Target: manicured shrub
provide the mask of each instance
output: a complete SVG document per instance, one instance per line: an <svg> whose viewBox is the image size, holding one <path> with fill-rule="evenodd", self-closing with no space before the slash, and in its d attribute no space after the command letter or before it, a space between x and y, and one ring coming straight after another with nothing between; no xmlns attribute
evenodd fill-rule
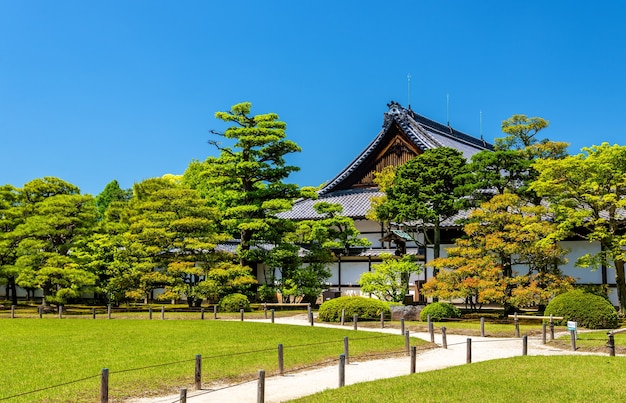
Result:
<svg viewBox="0 0 626 403"><path fill-rule="evenodd" d="M568 321L573 321L577 322L578 326L590 329L602 329L617 328L619 324L618 314L614 307L611 303L601 296L578 289L561 294L552 299L545 309L545 315L563 316L564 320L555 322L559 324L564 324Z"/></svg>
<svg viewBox="0 0 626 403"><path fill-rule="evenodd" d="M435 302L426 306L420 313L420 320L425 322L430 314L431 321L440 321L447 318L457 318L461 316L461 311L453 305L449 303L445 302Z"/></svg>
<svg viewBox="0 0 626 403"><path fill-rule="evenodd" d="M238 312L242 309L249 311L250 309L250 303L248 299L244 294L237 293L227 295L220 300L219 305L220 310L226 312Z"/></svg>
<svg viewBox="0 0 626 403"><path fill-rule="evenodd" d="M318 319L325 322L340 322L342 310L345 310L345 320L350 322L356 313L359 320L373 320L380 319L381 311L387 316L390 312L388 304L380 300L371 298L348 296L344 296L326 301L320 306L318 313Z"/></svg>

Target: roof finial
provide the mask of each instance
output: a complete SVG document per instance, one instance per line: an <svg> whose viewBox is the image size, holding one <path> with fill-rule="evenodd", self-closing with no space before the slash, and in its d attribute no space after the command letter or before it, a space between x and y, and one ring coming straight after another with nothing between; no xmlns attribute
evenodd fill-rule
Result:
<svg viewBox="0 0 626 403"><path fill-rule="evenodd" d="M410 87L411 75L409 72L407 76L408 84L408 107L409 111L411 109L410 100Z"/></svg>

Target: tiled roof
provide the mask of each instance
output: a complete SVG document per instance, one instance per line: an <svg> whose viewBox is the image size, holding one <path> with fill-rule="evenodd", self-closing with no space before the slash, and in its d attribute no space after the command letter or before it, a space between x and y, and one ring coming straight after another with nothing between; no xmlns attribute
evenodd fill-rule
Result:
<svg viewBox="0 0 626 403"><path fill-rule="evenodd" d="M317 200L307 199L303 199L296 201L292 210L278 214L278 217L299 220L324 218L313 209L313 205L321 201L343 205L343 215L351 217L355 219L363 219L371 207L371 203L370 199L375 196L381 196L385 194L377 189L355 189L339 191L326 194L321 194Z"/></svg>
<svg viewBox="0 0 626 403"><path fill-rule="evenodd" d="M387 132L394 123L398 125L417 147L424 150L442 147L449 147L459 150L468 160L473 155L485 149L493 149L492 145L482 140L431 120L403 107L397 103L392 101L388 106L389 110L385 113L383 126L381 130L369 145L346 167L320 190L321 194L332 192L352 173L376 152L377 148L383 140Z"/></svg>

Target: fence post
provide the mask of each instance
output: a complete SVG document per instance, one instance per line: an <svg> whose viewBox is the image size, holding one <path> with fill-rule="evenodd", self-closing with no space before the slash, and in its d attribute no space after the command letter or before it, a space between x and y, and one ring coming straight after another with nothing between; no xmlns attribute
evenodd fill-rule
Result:
<svg viewBox="0 0 626 403"><path fill-rule="evenodd" d="M268 319L267 312L267 303L264 303L263 306L264 314L264 318L267 319Z"/></svg>
<svg viewBox="0 0 626 403"><path fill-rule="evenodd" d="M550 326L550 340L553 341L554 339L554 328L553 315L550 315L549 328Z"/></svg>
<svg viewBox="0 0 626 403"><path fill-rule="evenodd" d="M519 321L517 317L517 313L514 314L515 333L515 337L518 338L520 337L520 332Z"/></svg>
<svg viewBox="0 0 626 403"><path fill-rule="evenodd" d="M309 312L309 318L311 327L312 326L314 326L314 317L313 312Z"/></svg>
<svg viewBox="0 0 626 403"><path fill-rule="evenodd" d="M400 329L401 335L404 335L405 329L405 323L404 318L401 318L400 321Z"/></svg>
<svg viewBox="0 0 626 403"><path fill-rule="evenodd" d="M343 326L345 322L345 309L342 309L341 314L341 326Z"/></svg>
<svg viewBox="0 0 626 403"><path fill-rule="evenodd" d="M109 370L108 368L104 368L102 369L101 378L100 399L100 403L108 403L109 399L108 392L109 392L108 383Z"/></svg>
<svg viewBox="0 0 626 403"><path fill-rule="evenodd" d="M64 306L60 305L58 307L58 315L59 319L62 319L63 317L63 307Z"/></svg>
<svg viewBox="0 0 626 403"><path fill-rule="evenodd" d="M244 321L244 309L240 309L240 320L243 321Z"/></svg>
<svg viewBox="0 0 626 403"><path fill-rule="evenodd" d="M381 330L382 329L384 329L384 312L381 312L380 319Z"/></svg>
<svg viewBox="0 0 626 403"><path fill-rule="evenodd" d="M259 370L258 374L258 378L257 399L257 403L264 403L265 391L265 371L263 370Z"/></svg>
<svg viewBox="0 0 626 403"><path fill-rule="evenodd" d="M14 319L15 317L15 305L11 305L11 319Z"/></svg>
<svg viewBox="0 0 626 403"><path fill-rule="evenodd" d="M416 372L416 346L412 346L411 348L410 355L410 361L411 359L410 368L410 373L413 374Z"/></svg>
<svg viewBox="0 0 626 403"><path fill-rule="evenodd" d="M411 331L407 330L405 332L405 353L407 356L410 355L410 332Z"/></svg>
<svg viewBox="0 0 626 403"><path fill-rule="evenodd" d="M344 353L346 364L349 364L349 340L347 336L344 336Z"/></svg>
<svg viewBox="0 0 626 403"><path fill-rule="evenodd" d="M43 309L40 305L38 308L38 310L39 318L41 319L43 315Z"/></svg>
<svg viewBox="0 0 626 403"><path fill-rule="evenodd" d="M574 330L570 330L571 345L572 351L576 351L576 331Z"/></svg>
<svg viewBox="0 0 626 403"><path fill-rule="evenodd" d="M111 319L111 307L110 303L107 307L107 315L108 319Z"/></svg>
<svg viewBox="0 0 626 403"><path fill-rule="evenodd" d="M149 320L152 320L152 306L149 306L148 312L149 314Z"/></svg>
<svg viewBox="0 0 626 403"><path fill-rule="evenodd" d="M283 344L278 344L278 363L279 375L284 375L284 349Z"/></svg>
<svg viewBox="0 0 626 403"><path fill-rule="evenodd" d="M194 382L194 386L196 390L201 390L202 386L202 375L201 377L202 369L202 356L198 354L198 355L195 356L195 361Z"/></svg>
<svg viewBox="0 0 626 403"><path fill-rule="evenodd" d="M275 319L275 309L271 309L271 323L274 323Z"/></svg>
<svg viewBox="0 0 626 403"><path fill-rule="evenodd" d="M471 338L467 338L467 342L466 359L466 363L471 363L472 361L472 355Z"/></svg>
<svg viewBox="0 0 626 403"><path fill-rule="evenodd" d="M528 337L529 336L525 335L523 337L523 344L522 355L525 356L527 355L528 349Z"/></svg>
<svg viewBox="0 0 626 403"><path fill-rule="evenodd" d="M217 314L218 308L217 303L215 306L214 304L213 311L214 315L214 319L217 319Z"/></svg>
<svg viewBox="0 0 626 403"><path fill-rule="evenodd" d="M357 330L358 326L358 317L355 313L355 315L353 315L353 329L356 330Z"/></svg>
<svg viewBox="0 0 626 403"><path fill-rule="evenodd" d="M345 358L346 358L344 354L341 354L339 360L339 387L341 387L345 386Z"/></svg>
<svg viewBox="0 0 626 403"><path fill-rule="evenodd" d="M165 310L164 305L162 305L161 308L161 320L164 320Z"/></svg>
<svg viewBox="0 0 626 403"><path fill-rule="evenodd" d="M441 329L442 333L442 347L445 349L447 349L447 341L446 328L444 325Z"/></svg>
<svg viewBox="0 0 626 403"><path fill-rule="evenodd" d="M482 317L480 319L480 331L481 337L485 337L485 319L486 318Z"/></svg>
<svg viewBox="0 0 626 403"><path fill-rule="evenodd" d="M608 339L607 346L609 349L609 355L613 357L615 356L615 345L614 336L611 331L607 332Z"/></svg>
<svg viewBox="0 0 626 403"><path fill-rule="evenodd" d="M96 319L96 309L94 308L92 308L92 318L95 319Z"/></svg>
<svg viewBox="0 0 626 403"><path fill-rule="evenodd" d="M203 308L201 308L201 320L204 320L205 318L205 309Z"/></svg>
<svg viewBox="0 0 626 403"><path fill-rule="evenodd" d="M545 322L543 322L542 325L542 344L546 345L546 330L547 326Z"/></svg>
<svg viewBox="0 0 626 403"><path fill-rule="evenodd" d="M180 392L180 396L179 399L180 403L186 403L187 401L187 389L185 388L181 388Z"/></svg>

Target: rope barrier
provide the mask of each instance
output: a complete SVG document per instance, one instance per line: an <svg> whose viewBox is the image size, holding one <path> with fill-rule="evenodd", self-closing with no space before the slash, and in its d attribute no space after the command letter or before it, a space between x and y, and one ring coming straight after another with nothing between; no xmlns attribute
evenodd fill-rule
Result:
<svg viewBox="0 0 626 403"><path fill-rule="evenodd" d="M79 382L94 378L100 377L100 373L99 375L90 376L83 378L66 382L64 383L50 386L27 392L25 392L6 397L0 398L0 401L7 400L32 394L40 392L47 390L65 386Z"/></svg>

